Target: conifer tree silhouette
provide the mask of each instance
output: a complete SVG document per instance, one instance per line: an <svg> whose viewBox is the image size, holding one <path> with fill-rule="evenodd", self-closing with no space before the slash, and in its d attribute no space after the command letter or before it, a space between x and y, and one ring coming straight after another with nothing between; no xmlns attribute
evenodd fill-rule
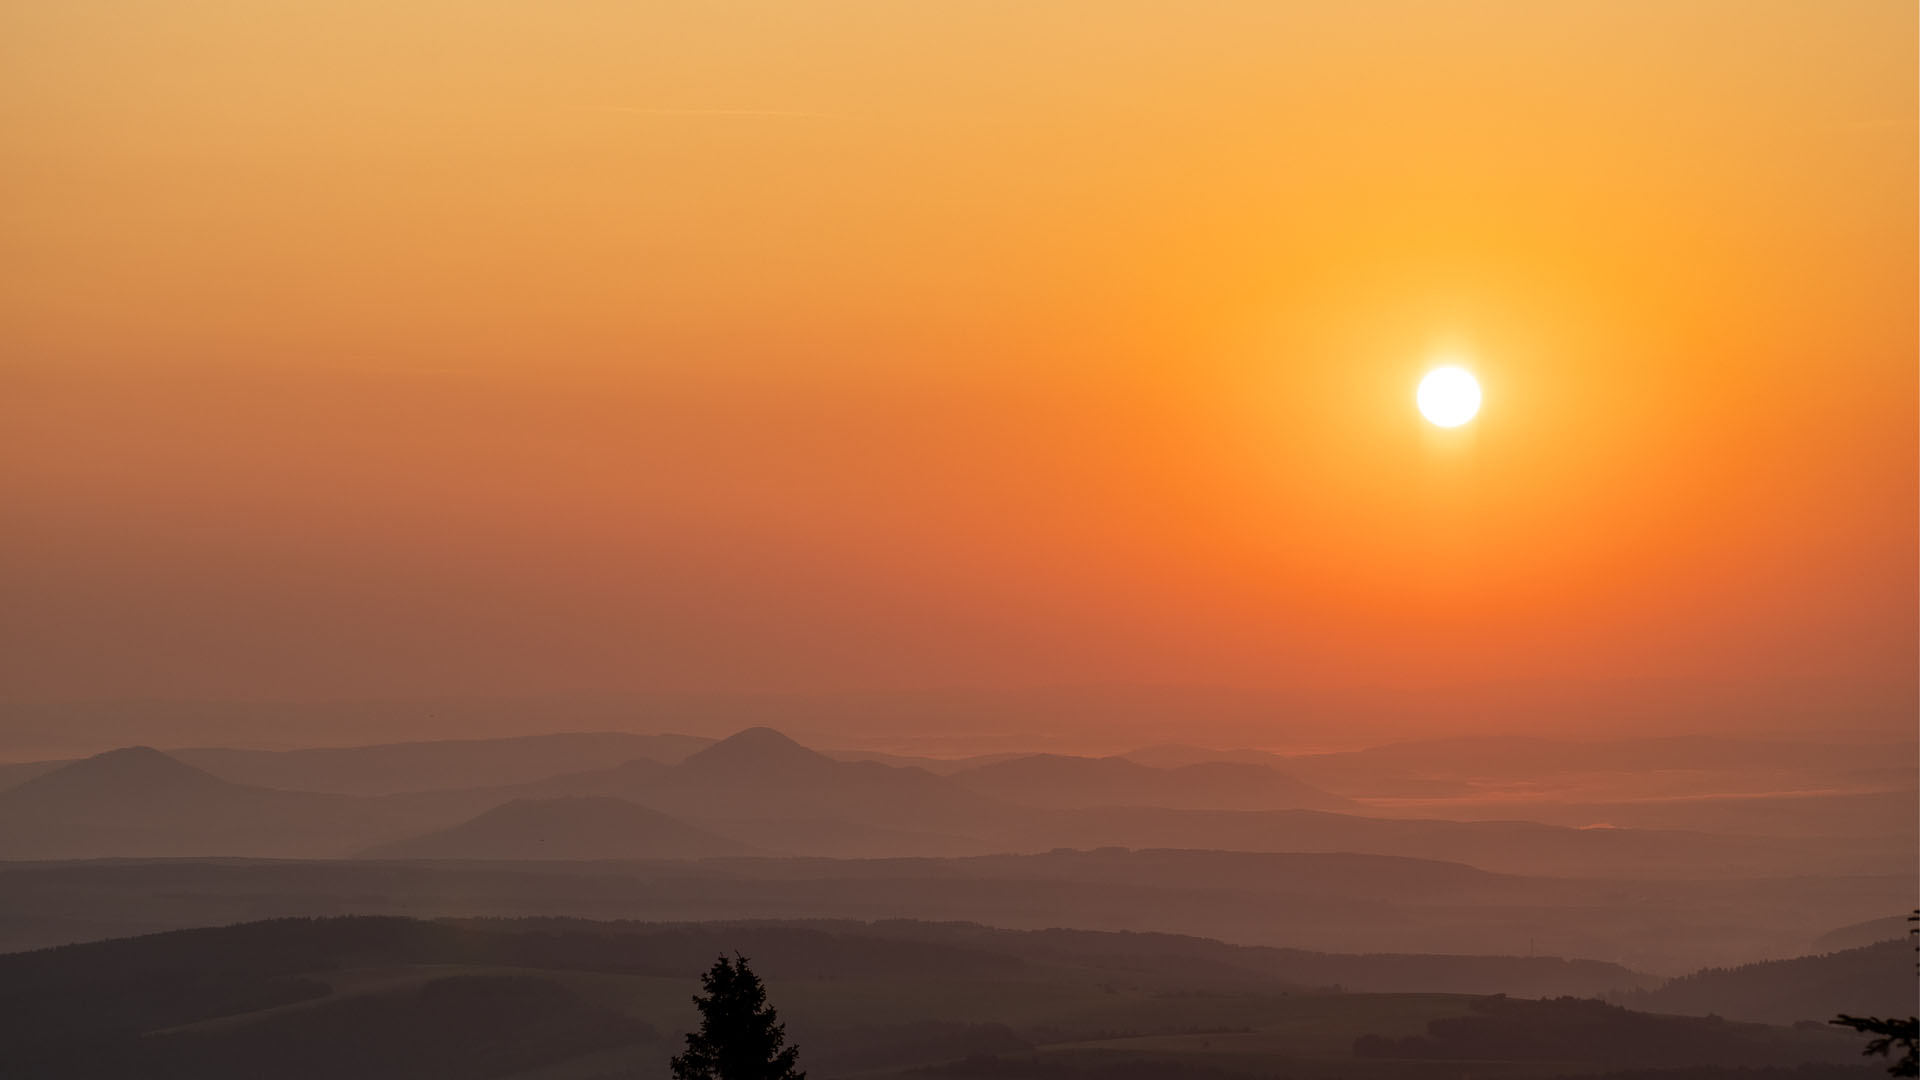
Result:
<svg viewBox="0 0 1920 1080"><path fill-rule="evenodd" d="M748 966L746 958L736 953L732 960L722 954L701 978L704 994L692 997L701 1014L700 1030L686 1034L686 1052L671 1058L673 1080L805 1080L805 1072L795 1069L798 1047L785 1045L785 1026L778 1021L776 1011L766 1003L764 984Z"/></svg>

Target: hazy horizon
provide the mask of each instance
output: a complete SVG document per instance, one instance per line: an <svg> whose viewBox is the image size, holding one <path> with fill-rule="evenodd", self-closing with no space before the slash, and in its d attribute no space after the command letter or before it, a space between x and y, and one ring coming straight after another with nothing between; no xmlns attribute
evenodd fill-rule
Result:
<svg viewBox="0 0 1920 1080"><path fill-rule="evenodd" d="M91 753L133 743L274 749L602 731L723 737L747 726L771 726L846 749L896 750L938 757L1004 751L1121 752L1163 742L1293 753L1349 749L1436 738L1514 736L1591 741L1680 736L1907 743L1917 735L1905 714L1859 711L1834 719L1835 686L1812 683L1784 702L1775 687L1736 723L1700 721L1738 692L1665 683L1631 685L1535 684L1392 690L1368 687L1318 693L1214 687L1108 685L744 694L722 692L661 694L572 692L495 697L441 696L393 699L313 701L179 700L79 700L0 703L0 761ZM1165 724L1177 717L1180 737L1167 738Z"/></svg>

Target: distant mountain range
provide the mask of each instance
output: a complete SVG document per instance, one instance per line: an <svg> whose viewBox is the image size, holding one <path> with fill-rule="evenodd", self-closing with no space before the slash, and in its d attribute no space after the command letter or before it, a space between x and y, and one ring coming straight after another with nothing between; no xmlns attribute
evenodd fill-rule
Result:
<svg viewBox="0 0 1920 1080"><path fill-rule="evenodd" d="M530 731L674 731L716 737L757 725L813 734L812 743L945 756L1037 751L1110 753L1166 740L1170 731L1207 746L1303 747L1395 743L1437 731L1550 733L1550 741L1596 742L1616 734L1634 737L1698 729L1703 722L1735 716L1746 730L1802 731L1806 741L1832 746L1842 727L1865 741L1875 732L1912 743L1911 697L1849 679L1768 685L1766 690L1615 679L1310 692L1120 683L993 688L805 693L699 692L340 701L103 700L0 704L0 757L72 756L95 748L128 745L248 746L266 731L286 745L429 739L447 731L495 738ZM1351 796L1303 772L1300 779ZM940 738L905 738L906 733L940 733Z"/></svg>
<svg viewBox="0 0 1920 1080"><path fill-rule="evenodd" d="M599 814L579 828L602 839L583 845L598 857L764 853L842 857L941 856L1106 847L1362 853L1444 859L1502 872L1636 877L1881 872L1912 864L1915 855L1899 830L1824 837L1737 835L1650 829L1580 829L1518 821L1457 821L1369 816L1365 808L1261 764L1219 762L1156 768L1125 759L1035 755L977 765L943 776L917 767L833 759L768 728L754 728L697 749L675 764L649 757L522 782L372 796L292 791L224 779L155 750L135 747L65 764L0 792L0 859L219 855L334 858L372 849L429 853L444 847L382 847L466 824L457 836L460 858L528 859L532 808L521 806L520 834L501 816L473 820L524 800L615 799L659 815L641 833L672 819L683 841L657 848L639 840L624 850L607 818L621 808L579 803L541 813ZM692 744L675 738L663 743L536 743L530 757L572 761L598 744L622 750L644 745L670 758ZM432 757L428 748L404 746L353 751L348 761L394 762ZM460 745L449 752L469 765L499 771L509 748Z"/></svg>
<svg viewBox="0 0 1920 1080"><path fill-rule="evenodd" d="M178 759L235 782L285 789L372 795L526 783L561 773L604 767L607 763L643 759L672 764L713 743L713 739L677 734L645 735L603 731L505 738L399 743L359 747L286 750L187 749L170 752Z"/></svg>
<svg viewBox="0 0 1920 1080"><path fill-rule="evenodd" d="M562 773L585 771L639 758L673 764L717 740L687 735L642 735L619 732L588 732L485 739L457 739L348 747L275 750L188 747L165 751L171 757L234 783L279 789L373 796L464 788L525 784ZM69 764L70 760L0 763L0 790Z"/></svg>
<svg viewBox="0 0 1920 1080"><path fill-rule="evenodd" d="M1072 765L1084 774L1056 797L1111 800L1118 786L1131 804L1161 802L1181 808L1240 809L1303 805L1311 791L1278 792L1174 784L1162 791L1151 773L1103 783L1098 767L1117 777L1121 760L1160 770L1223 764L1264 767L1331 798L1361 800L1369 813L1388 816L1442 816L1465 820L1507 814L1552 823L1767 832L1793 826L1808 834L1843 834L1873 823L1873 814L1904 820L1916 790L1915 743L1858 744L1789 742L1692 736L1596 740L1501 736L1439 739L1339 752L1284 756L1264 751L1161 744L1105 759L1010 751L951 759L852 749L822 751L836 761L863 761L948 775L972 772L985 784L982 768L1032 758ZM293 750L186 748L167 753L235 783L292 790L374 795L527 784L565 773L596 771L636 759L675 764L716 740L698 736L601 732ZM68 760L0 763L0 790L53 770ZM1271 777L1248 768L1248 782L1270 787ZM1342 809L1324 800L1312 808Z"/></svg>
<svg viewBox="0 0 1920 1080"><path fill-rule="evenodd" d="M704 748L675 766L642 759L607 768L556 776L500 791L518 797L548 798L587 795L625 799L700 824L761 850L836 856L981 853L996 848L990 839L1016 829L1023 817L1020 809L976 793L953 781L916 768L833 760L769 728L751 728Z"/></svg>

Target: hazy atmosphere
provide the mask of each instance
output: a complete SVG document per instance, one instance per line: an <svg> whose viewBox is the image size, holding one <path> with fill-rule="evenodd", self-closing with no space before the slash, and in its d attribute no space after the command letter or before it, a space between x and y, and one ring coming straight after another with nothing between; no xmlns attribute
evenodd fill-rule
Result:
<svg viewBox="0 0 1920 1080"><path fill-rule="evenodd" d="M1241 1078L1844 1080L1884 1075L1913 1041L1862 1056L1869 1035L1916 1012L1910 913L1920 893L1920 11L1900 0L1110 2L56 3L0 0L0 1055L34 1076L802 1080L1235 1080Z"/></svg>
<svg viewBox="0 0 1920 1080"><path fill-rule="evenodd" d="M1683 693L1688 730L1838 726L1911 734L1916 688L1915 15L1906 4L1711 4L1203 4L1175 15L1157 5L652 4L566 9L504 4L5 6L3 33L5 450L4 693L16 703L137 700L293 703L565 694L934 691L1126 684L1326 694L1402 730L1668 731L1676 717L1579 707L1593 690L1643 705ZM1443 441L1406 404L1423 366L1443 352L1468 356L1488 395L1473 432ZM1242 723L1235 741L1285 741L1289 717ZM1478 687L1469 716L1445 699Z"/></svg>

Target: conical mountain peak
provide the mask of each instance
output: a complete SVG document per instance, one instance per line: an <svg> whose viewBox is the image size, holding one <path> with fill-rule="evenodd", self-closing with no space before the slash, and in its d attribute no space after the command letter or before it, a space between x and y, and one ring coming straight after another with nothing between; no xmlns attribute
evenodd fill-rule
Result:
<svg viewBox="0 0 1920 1080"><path fill-rule="evenodd" d="M800 768L816 769L824 765L836 765L832 760L804 746L777 730L766 727L754 727L739 732L689 757L684 766L695 770L720 769L752 769L756 770Z"/></svg>
<svg viewBox="0 0 1920 1080"><path fill-rule="evenodd" d="M133 746L108 751L77 761L33 779L15 789L70 790L96 786L106 793L130 794L157 789L190 786L226 787L228 783L202 770L186 764L156 749L145 746Z"/></svg>

